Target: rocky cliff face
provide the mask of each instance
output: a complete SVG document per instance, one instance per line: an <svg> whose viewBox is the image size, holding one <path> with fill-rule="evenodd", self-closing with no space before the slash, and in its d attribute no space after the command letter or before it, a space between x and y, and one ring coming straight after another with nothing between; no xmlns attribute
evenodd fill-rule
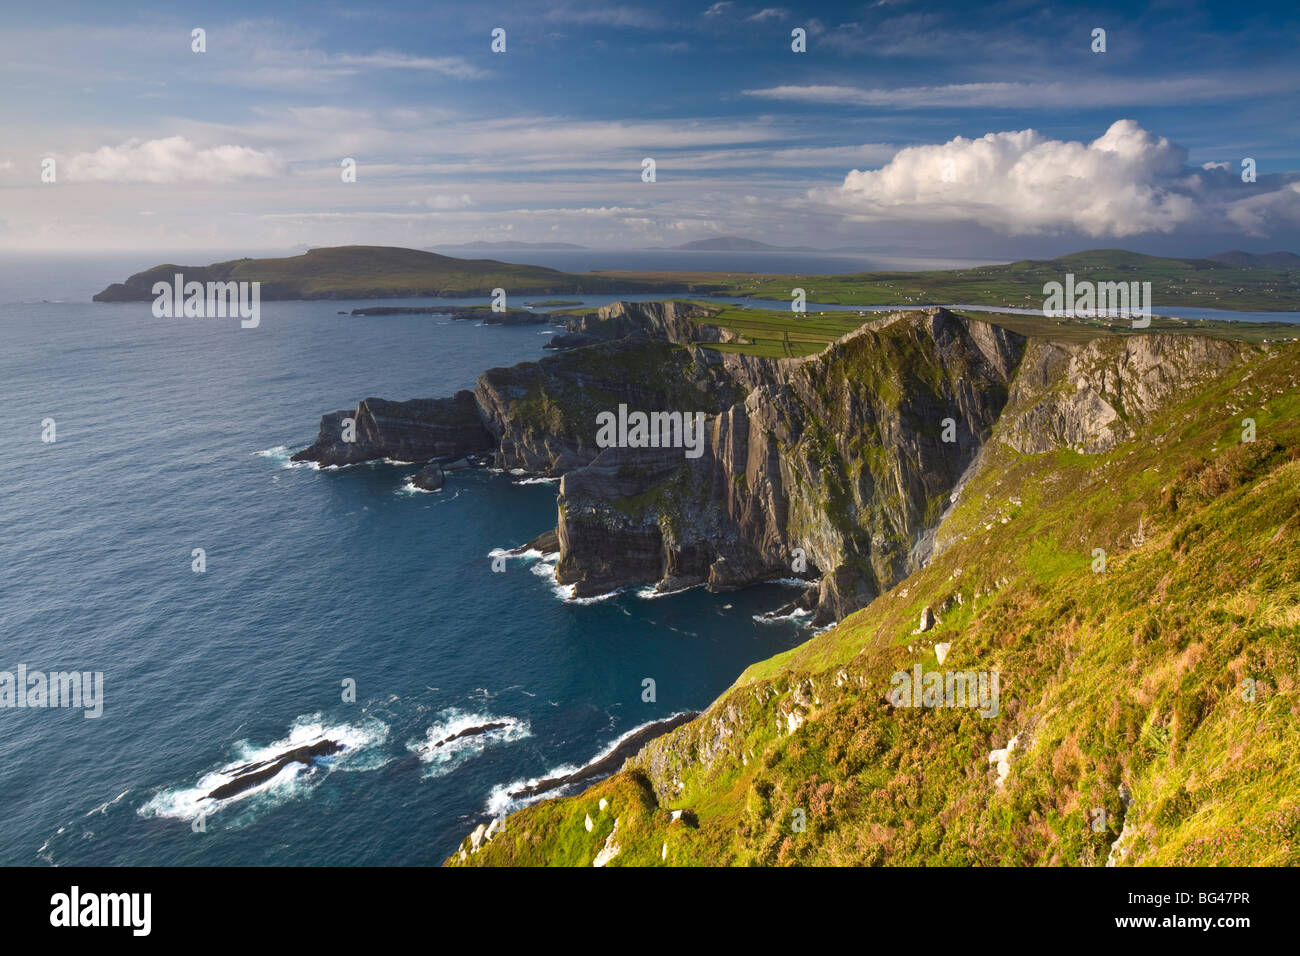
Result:
<svg viewBox="0 0 1300 956"><path fill-rule="evenodd" d="M997 421L1025 340L1000 328L940 311L930 315L897 316L869 325L808 360L763 359L691 348L698 361L713 355L737 397L709 417L706 453L692 463L664 455L609 454L566 476L560 487L560 580L587 594L635 581L657 580L664 589L703 583L720 591L799 572L822 577L817 596L817 620L831 621L866 603L905 574L912 542L939 514L948 494Z"/></svg>
<svg viewBox="0 0 1300 956"><path fill-rule="evenodd" d="M376 398L366 398L353 410L342 410L323 416L317 442L292 456L294 461L315 461L323 466L348 464L380 458L402 461L425 461L432 458L488 451L494 446L493 438L485 428L472 392L463 389L451 398L425 399L397 402ZM349 418L354 422L354 441L346 441L345 424Z"/></svg>
<svg viewBox="0 0 1300 956"><path fill-rule="evenodd" d="M1087 454L1103 453L1133 436L1134 428L1146 422L1151 414L1173 398L1213 378L1246 353L1245 345L1206 337L1150 334L1123 338L1097 339L1080 346L1037 341L1026 355L1016 380L1000 439L1023 454L1034 454L1065 446Z"/></svg>
<svg viewBox="0 0 1300 956"><path fill-rule="evenodd" d="M617 303L571 323L571 331L598 339L586 347L482 374L474 390L448 399L393 403L368 398L356 409L357 442L341 442L342 411L324 417L318 442L295 457L334 465L378 457L413 460L491 450L497 467L562 477L558 502L559 581L588 596L631 584L654 583L666 590L699 584L721 591L796 573L818 582L804 600L820 623L841 619L913 571L928 553L922 544L987 441L995 436L1025 455L1065 447L1096 453L1112 447L1162 404L1236 360L1240 346L1193 336L1153 335L1102 338L1081 346L1032 341L997 325L941 310L895 314L865 325L815 356L798 359L761 358L700 347L692 343L725 341L731 334L706 322L712 310L680 302ZM647 412L704 413L704 444L697 457L678 447L599 447L597 416L620 407Z"/></svg>

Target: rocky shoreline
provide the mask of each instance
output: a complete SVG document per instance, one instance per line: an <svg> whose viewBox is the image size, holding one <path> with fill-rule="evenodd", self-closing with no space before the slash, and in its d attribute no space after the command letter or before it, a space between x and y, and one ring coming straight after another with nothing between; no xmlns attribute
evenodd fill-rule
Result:
<svg viewBox="0 0 1300 956"><path fill-rule="evenodd" d="M1102 452L1124 438L1163 398L1235 360L1241 348L1223 340L1160 333L1071 344L1032 340L994 324L941 309L894 314L876 319L806 359L763 358L700 347L731 340L730 331L707 323L714 310L685 302L613 303L590 314L565 316L566 331L590 344L482 374L474 388L447 398L392 402L374 397L323 417L317 442L292 457L326 466L378 459L425 463L412 482L427 491L441 487L453 463L487 463L504 470L558 479L556 580L582 598L646 583L665 591L700 585L722 592L776 579L805 578L811 589L783 612L806 611L818 626L842 619L914 571L946 546L929 537L997 424L1004 442L1025 455L1059 447ZM599 447L595 416L621 404L634 409L681 410L705 415L705 442L699 458L686 458L680 448Z"/></svg>
<svg viewBox="0 0 1300 956"><path fill-rule="evenodd" d="M349 314L356 317L407 315L446 315L456 321L481 321L486 325L496 325L513 326L535 324L556 324L550 314L524 309L508 309L499 312L485 307L475 307L453 308L433 306L414 307L369 307L352 310Z"/></svg>

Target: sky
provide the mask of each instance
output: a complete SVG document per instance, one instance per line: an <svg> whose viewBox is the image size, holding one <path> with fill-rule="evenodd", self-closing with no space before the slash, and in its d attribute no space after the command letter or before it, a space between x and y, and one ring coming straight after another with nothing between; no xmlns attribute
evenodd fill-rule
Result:
<svg viewBox="0 0 1300 956"><path fill-rule="evenodd" d="M1300 4L1285 3L926 3L909 0L767 6L768 2L494 2L255 2L127 4L55 1L4 5L0 19L0 250L293 250L356 243L425 247L471 242L569 242L597 248L665 247L732 234L769 243L959 257L1042 258L1088 248L1123 248L1171 256L1300 248ZM504 52L493 51L493 30L504 30ZM347 159L355 160L355 181L343 181ZM654 182L642 176L646 159L654 160Z"/></svg>

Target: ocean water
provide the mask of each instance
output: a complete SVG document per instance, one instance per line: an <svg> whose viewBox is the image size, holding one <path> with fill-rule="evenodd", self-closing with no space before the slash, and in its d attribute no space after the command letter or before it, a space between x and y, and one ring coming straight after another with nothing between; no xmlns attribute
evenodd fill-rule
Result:
<svg viewBox="0 0 1300 956"><path fill-rule="evenodd" d="M0 709L0 864L437 864L478 823L513 806L504 794L516 784L587 763L644 723L705 706L747 666L808 638L794 622L756 623L755 616L784 604L796 593L778 583L724 596L697 590L651 598L633 590L588 603L565 600L544 561L511 559L504 574L491 572L493 550L518 546L555 523L555 486L483 470L452 473L443 491L426 495L404 487L412 467L383 462L325 471L289 466L288 455L313 440L320 415L372 395L395 399L452 394L490 367L538 358L550 328L481 326L434 316L348 317L359 302L263 303L261 327L244 330L235 319L154 319L148 303L92 304L91 294L147 264L176 256L138 254L89 258L26 256L0 259L0 399L5 410L0 480L0 669L100 671L104 680L103 716L93 720L72 709ZM326 736L348 746L310 770L294 764L247 796L213 806L201 797L230 778L228 771ZM503 727L421 755L420 746L486 721ZM58 440L42 443L42 421L55 419ZM195 547L206 551L206 571L191 570ZM642 701L644 679L655 680L656 701ZM355 681L356 701L343 700L344 681ZM181 257L206 263L227 255Z"/></svg>
<svg viewBox="0 0 1300 956"><path fill-rule="evenodd" d="M245 330L234 319L154 319L149 304L91 304L88 296L139 264L24 258L0 263L0 395L5 411L0 483L0 669L100 671L104 681L103 716L93 720L72 709L0 709L0 864L437 864L478 823L509 807L508 786L586 763L639 725L707 705L746 666L807 638L793 623L757 624L753 617L787 602L796 592L775 584L724 596L696 590L651 599L630 591L585 604L564 600L542 561L511 559L504 574L491 572L491 551L518 546L555 523L555 486L482 470L452 473L444 490L428 495L403 488L412 467L377 462L333 471L288 466L288 453L312 441L320 415L373 394L395 399L452 394L487 368L540 357L546 329L489 327L432 316L356 318L336 314L360 303L263 303L260 328ZM199 799L230 776L221 772L322 737L343 741L347 748L310 770L294 764L249 795L217 805ZM419 746L488 720L506 726L421 756ZM46 418L56 422L56 442L40 441ZM206 550L206 571L192 571L194 548ZM655 680L656 701L641 700L645 678ZM356 682L356 702L342 700L347 680Z"/></svg>

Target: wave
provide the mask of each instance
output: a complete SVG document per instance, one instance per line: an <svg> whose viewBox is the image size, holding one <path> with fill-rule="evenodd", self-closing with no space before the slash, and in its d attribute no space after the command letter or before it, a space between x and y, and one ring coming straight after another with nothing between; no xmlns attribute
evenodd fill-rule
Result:
<svg viewBox="0 0 1300 956"><path fill-rule="evenodd" d="M557 483L562 479L558 477L535 476L521 479L513 482L514 485L521 486L539 484L552 484Z"/></svg>
<svg viewBox="0 0 1300 956"><path fill-rule="evenodd" d="M192 819L250 799L260 805L275 805L309 794L330 773L337 769L368 770L381 766L390 760L377 750L388 738L389 726L372 717L359 724L328 724L319 713L297 718L283 739L259 746L240 740L234 747L234 759L216 770L206 773L191 785L160 789L137 810L145 818ZM273 761L290 750L332 740L343 746L336 755L317 758L309 765L291 761L269 779L227 798L213 800L208 796L218 787L232 782L246 765Z"/></svg>
<svg viewBox="0 0 1300 956"><path fill-rule="evenodd" d="M423 739L407 742L407 749L417 754L425 767L424 776L428 778L445 776L469 759L483 752L490 745L513 742L532 736L530 723L526 719L475 712L467 712L451 707L438 714L441 719L428 728Z"/></svg>
<svg viewBox="0 0 1300 956"><path fill-rule="evenodd" d="M131 791L130 787L111 800L104 803L93 809L84 815L89 818L97 813L103 815L107 813L108 809L123 799Z"/></svg>
<svg viewBox="0 0 1300 956"><path fill-rule="evenodd" d="M805 617L811 617L813 612L809 610L801 608L797 608L786 615L777 615L773 613L759 614L753 615L752 618L756 623L765 624L783 623L796 621Z"/></svg>
<svg viewBox="0 0 1300 956"><path fill-rule="evenodd" d="M559 553L543 554L528 570L550 582L554 594L567 604L588 605L605 601L625 592L627 588L620 588L597 595L582 597L576 597L576 585L561 585L556 580L556 568L559 558Z"/></svg>
<svg viewBox="0 0 1300 956"><path fill-rule="evenodd" d="M485 810L495 817L504 815L543 799L547 799L570 791L580 784L587 784L598 778L615 772L623 759L652 739L698 716L696 712L682 711L665 718L645 722L623 733L583 765L562 764L554 768L543 777L516 781L494 787L489 794Z"/></svg>
<svg viewBox="0 0 1300 956"><path fill-rule="evenodd" d="M705 581L701 583L671 590L665 591L659 590L657 585L647 585L635 591L635 595L639 598L646 600L652 600L683 593L705 585Z"/></svg>
<svg viewBox="0 0 1300 956"><path fill-rule="evenodd" d="M271 448L258 451L254 453L256 456L266 458L282 468L289 469L306 468L319 471L320 465L315 462L306 461L298 462L290 461L294 453L288 446L279 445Z"/></svg>
<svg viewBox="0 0 1300 956"><path fill-rule="evenodd" d="M395 493L402 495L427 494L440 494L444 491L445 486L434 489L421 488L415 485L412 479L408 478L403 485L398 488Z"/></svg>

